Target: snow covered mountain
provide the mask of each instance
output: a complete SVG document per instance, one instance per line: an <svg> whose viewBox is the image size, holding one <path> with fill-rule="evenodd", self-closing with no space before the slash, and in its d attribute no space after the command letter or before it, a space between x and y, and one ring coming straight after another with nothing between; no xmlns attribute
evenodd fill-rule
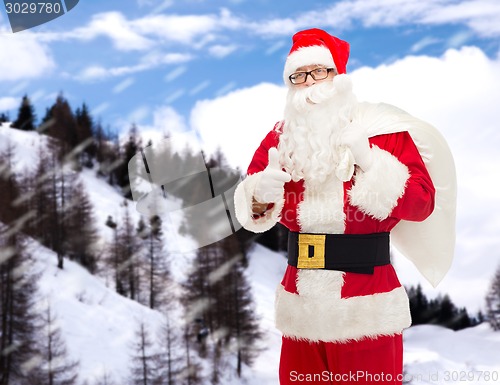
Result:
<svg viewBox="0 0 500 385"><path fill-rule="evenodd" d="M34 271L41 273L40 284L40 307L48 300L53 308L66 343L70 357L79 361L80 378L92 384L107 375L117 384L124 384L127 377L132 342L138 322L143 321L152 332L157 331L164 320L163 315L117 294L107 283L105 278L90 275L85 269L70 261L66 261L64 270L57 269L55 254L34 241L28 241L28 250L35 258ZM405 332L405 353L406 375L415 384L490 384L500 381L500 333L493 333L485 323L476 327L456 332L436 326L419 326L411 328ZM278 365L281 336L274 326L274 292L281 279L286 263L284 256L257 245L249 257L250 264L247 273L251 283L257 311L264 336L261 343L263 350L252 368L244 367L244 378L240 381L233 377L223 378L223 385L243 384L258 385L277 384ZM93 204L96 221L103 244L112 237L111 230L103 224L109 215L119 221L123 215L122 198L118 191L96 176L93 170L85 170L80 176ZM45 146L45 137L34 132L24 132L9 128L5 124L0 127L0 152L10 141L15 147L14 165L17 173L36 165L36 152L40 146ZM473 277L461 274L452 274L447 280L466 288L473 312L477 304L483 304L485 281L488 285L492 270L477 269ZM175 281L181 282L186 276L192 254L176 254L172 266ZM401 258L396 266L404 284L407 277L410 283L415 272L413 267ZM165 224L164 233L166 238L178 239L176 224ZM134 220L139 217L133 202L129 202ZM182 321L180 317L174 320L175 327L182 328ZM471 256L479 263L480 254L474 252ZM480 240L475 240L473 245L478 246ZM449 293L454 301L453 293Z"/></svg>

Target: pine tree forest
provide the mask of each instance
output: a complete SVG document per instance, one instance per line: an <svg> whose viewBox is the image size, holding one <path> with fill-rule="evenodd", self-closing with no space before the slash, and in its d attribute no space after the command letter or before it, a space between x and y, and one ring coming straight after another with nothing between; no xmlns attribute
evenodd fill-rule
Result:
<svg viewBox="0 0 500 385"><path fill-rule="evenodd" d="M55 254L54 264L63 271L68 260L75 262L105 282L120 295L158 312L165 320L161 328L153 333L142 320L136 320L134 343L129 348L128 383L160 385L218 383L222 371L234 369L234 376L241 376L242 364L251 365L257 349L260 332L254 313L250 287L245 275L245 258L249 245L235 237L199 250L186 282L175 282L171 275L170 258L165 247L166 238L163 232L162 218L156 215L134 219L128 175L128 161L144 148L136 126L132 124L124 142L120 143L118 136L105 131L99 123L95 123L86 104L73 110L63 95L59 95L38 125L34 109L27 94L22 99L17 118L11 125L12 129L38 132L46 138L47 146L36 151L37 162L29 172L18 174L11 168L16 148L11 144L1 153L0 264L0 385L35 384L79 384L79 363L68 356L66 344L58 326L58 317L51 305L37 290L37 274L29 270L34 258L23 246L27 238L32 239ZM85 170L91 171L123 195L120 218L108 217L104 225L113 236L103 245L92 202L80 175ZM214 289L207 294L189 283L198 276L207 274ZM201 299L213 300L216 305L210 312L192 314L193 306ZM172 161L180 167L192 156L188 148L181 153L171 152ZM121 380L105 372L95 384L121 384ZM207 257L207 253L214 255L209 264L202 265L197 261ZM182 319L183 328L173 327L175 318ZM219 153L217 162L224 162Z"/></svg>

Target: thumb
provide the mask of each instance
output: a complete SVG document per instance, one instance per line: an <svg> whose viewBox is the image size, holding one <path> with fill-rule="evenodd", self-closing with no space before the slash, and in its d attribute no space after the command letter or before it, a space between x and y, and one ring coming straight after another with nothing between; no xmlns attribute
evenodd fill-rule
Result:
<svg viewBox="0 0 500 385"><path fill-rule="evenodd" d="M281 167L279 163L279 156L278 151L276 147L273 147L269 149L268 154L268 167L272 169L281 170Z"/></svg>

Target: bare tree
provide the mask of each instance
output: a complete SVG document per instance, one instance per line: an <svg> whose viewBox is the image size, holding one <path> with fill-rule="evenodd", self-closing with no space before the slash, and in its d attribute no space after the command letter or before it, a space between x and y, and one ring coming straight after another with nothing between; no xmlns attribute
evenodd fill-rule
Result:
<svg viewBox="0 0 500 385"><path fill-rule="evenodd" d="M41 317L43 321L42 332L42 337L39 341L40 349L40 367L43 377L43 381L39 382L39 385L72 385L77 383L78 377L78 369L79 363L69 359L64 339L51 306L50 301L47 301L47 305L43 315Z"/></svg>
<svg viewBox="0 0 500 385"><path fill-rule="evenodd" d="M245 256L246 250L237 237L233 235L213 244L199 249L195 261L194 267L185 285L186 294L184 301L192 320L198 320L202 328L198 328L196 337L199 343L196 345L202 358L209 353L212 360L212 383L219 383L220 375L225 369L225 364L230 357L235 357L236 375L241 376L243 364L251 365L258 352L256 344L261 334L256 316L250 287L245 274L246 260ZM203 327L208 328L208 333L199 334Z"/></svg>
<svg viewBox="0 0 500 385"><path fill-rule="evenodd" d="M5 226L0 223L0 385L6 385L19 383L26 381L34 375L33 370L35 366L30 363L40 355L37 346L38 317L34 309L34 304L37 287L38 276L32 273L31 261L25 250L24 242L16 228L15 222Z"/></svg>
<svg viewBox="0 0 500 385"><path fill-rule="evenodd" d="M162 222L160 217L155 215L151 217L147 226L142 219L139 222L137 230L139 236L142 240L144 255L144 264L140 265L146 277L148 294L148 299L147 304L152 309L157 309L168 305L169 296L167 294L167 290L170 280L169 268L166 253L163 249L163 243Z"/></svg>
<svg viewBox="0 0 500 385"><path fill-rule="evenodd" d="M23 216L19 216L19 212L14 202L19 196L19 188L17 180L12 168L13 147L9 145L5 153L0 155L0 192L0 255L0 385L5 385L27 380L31 370L26 364L38 354L36 346L37 316L33 309L37 287L38 276L30 272L32 262L25 249L24 240L20 233L25 227L25 220Z"/></svg>
<svg viewBox="0 0 500 385"><path fill-rule="evenodd" d="M113 238L111 243L106 251L106 255L105 260L110 268L114 277L115 289L118 294L125 296L126 294L121 271L122 271L121 266L119 254L118 235L118 226L114 219L109 215L106 221L106 225L113 231Z"/></svg>
<svg viewBox="0 0 500 385"><path fill-rule="evenodd" d="M93 385L114 385L116 384L113 378L109 373L108 371L105 371L96 381Z"/></svg>
<svg viewBox="0 0 500 385"><path fill-rule="evenodd" d="M70 188L70 201L68 207L66 216L67 220L66 228L67 242L67 251L68 257L83 266L92 273L95 273L97 268L97 257L95 247L97 239L97 231L94 224L93 209L90 199L86 193L82 182L77 181Z"/></svg>
<svg viewBox="0 0 500 385"><path fill-rule="evenodd" d="M203 379L200 361L196 353L192 350L191 344L193 341L191 330L191 322L185 322L183 330L184 353L185 353L184 359L184 363L181 367L179 374L180 383L183 385L198 385L202 383Z"/></svg>
<svg viewBox="0 0 500 385"><path fill-rule="evenodd" d="M180 368L182 364L182 358L178 352L182 350L181 341L176 333L176 329L172 325L168 316L166 315L164 324L162 326L160 331L158 340L160 349L158 359L159 357L159 363L161 382L154 385L174 385L179 383L179 376L181 372Z"/></svg>
<svg viewBox="0 0 500 385"><path fill-rule="evenodd" d="M158 366L159 359L155 347L151 341L151 337L144 323L145 322L140 322L136 332L136 336L133 348L132 363L129 379L129 385L156 385L161 379Z"/></svg>
<svg viewBox="0 0 500 385"><path fill-rule="evenodd" d="M123 208L124 213L122 223L118 224L111 216L107 218L106 225L112 229L114 233L113 240L106 259L113 272L115 280L115 289L119 294L134 300L140 300L140 280L139 259L140 251L138 237L135 231L129 211L127 202L123 201Z"/></svg>
<svg viewBox="0 0 500 385"><path fill-rule="evenodd" d="M490 324L494 331L500 331L500 267L498 267L491 283L491 285L486 297L486 319Z"/></svg>
<svg viewBox="0 0 500 385"><path fill-rule="evenodd" d="M62 94L59 94L56 99L55 103L48 109L46 115L43 119L44 128L44 132L48 135L56 139L58 143L57 149L58 149L57 158L61 161L65 158L78 143L76 119L67 100L63 96Z"/></svg>

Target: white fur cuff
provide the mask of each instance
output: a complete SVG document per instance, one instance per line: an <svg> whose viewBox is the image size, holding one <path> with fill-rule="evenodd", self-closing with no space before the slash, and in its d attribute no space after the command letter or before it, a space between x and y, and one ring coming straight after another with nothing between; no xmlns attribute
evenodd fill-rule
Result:
<svg viewBox="0 0 500 385"><path fill-rule="evenodd" d="M379 220L383 220L388 217L396 205L398 200L404 193L407 182L410 176L407 166L402 163L394 156L388 152L374 145L371 150L373 162L369 170L365 172L358 170L354 180L354 184L349 192L350 202L353 205L358 207L365 213Z"/></svg>
<svg viewBox="0 0 500 385"><path fill-rule="evenodd" d="M259 172L248 176L236 187L234 198L236 217L242 226L246 229L253 232L258 233L264 232L270 229L278 222L284 203L284 199L274 203L273 207L266 211L264 215L256 219L253 216L252 205L255 188L261 177L261 172Z"/></svg>

